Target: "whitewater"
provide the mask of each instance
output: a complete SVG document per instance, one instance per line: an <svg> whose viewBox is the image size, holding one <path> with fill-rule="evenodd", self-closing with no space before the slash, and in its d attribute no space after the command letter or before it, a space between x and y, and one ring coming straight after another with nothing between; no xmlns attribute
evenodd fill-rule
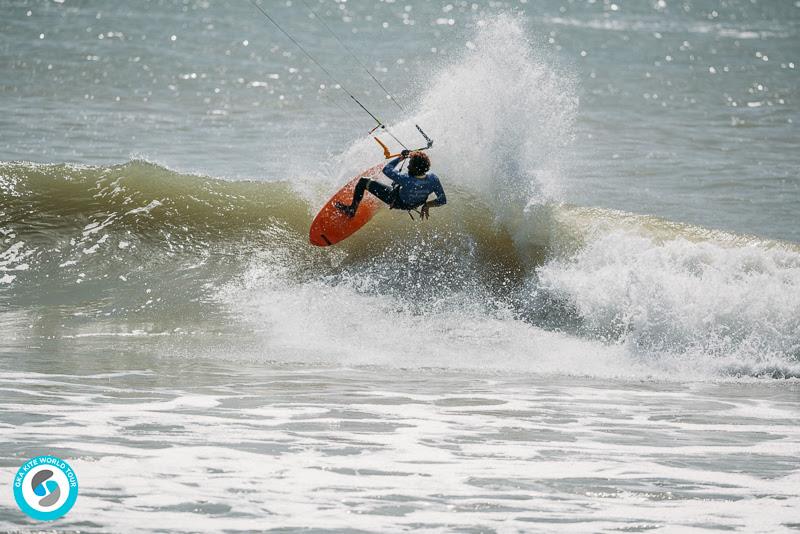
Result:
<svg viewBox="0 0 800 534"><path fill-rule="evenodd" d="M449 199L423 223L388 209L340 246L321 249L308 244L308 227L317 210L343 182L381 160L378 145L332 102L347 104L320 74L243 4L169 3L110 12L100 3L9 3L0 53L11 74L0 90L0 301L0 486L30 457L47 452L69 460L82 485L77 505L54 529L96 532L201 532L266 530L375 531L791 531L800 527L800 248L798 226L796 46L800 8L659 3L645 7L607 2L510 4L318 2L319 14L351 29L352 40L384 36L363 54L414 111L390 117L392 133L414 140L418 123L436 140L430 155ZM329 63L336 60L335 48L297 3L273 9ZM32 530L40 526L19 512L9 491L0 491L0 531ZM358 96L385 107L381 94L364 82ZM630 55L615 63L602 51L622 49Z"/></svg>

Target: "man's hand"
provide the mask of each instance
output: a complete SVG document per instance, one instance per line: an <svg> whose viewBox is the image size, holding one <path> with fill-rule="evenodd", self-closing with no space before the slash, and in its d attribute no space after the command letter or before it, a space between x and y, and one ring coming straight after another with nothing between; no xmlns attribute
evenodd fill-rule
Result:
<svg viewBox="0 0 800 534"><path fill-rule="evenodd" d="M401 157L406 158L410 155L410 151L407 149L405 149L401 151Z"/></svg>
<svg viewBox="0 0 800 534"><path fill-rule="evenodd" d="M429 207L427 203L421 206L420 213L421 220L424 220L429 218Z"/></svg>

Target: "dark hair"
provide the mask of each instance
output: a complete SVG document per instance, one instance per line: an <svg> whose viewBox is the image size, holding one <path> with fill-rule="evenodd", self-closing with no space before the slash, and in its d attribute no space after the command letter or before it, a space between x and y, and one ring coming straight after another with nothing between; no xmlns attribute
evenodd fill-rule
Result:
<svg viewBox="0 0 800 534"><path fill-rule="evenodd" d="M409 174L413 176L420 176L424 175L429 171L431 164L428 155L420 151L413 151L410 155L408 170Z"/></svg>

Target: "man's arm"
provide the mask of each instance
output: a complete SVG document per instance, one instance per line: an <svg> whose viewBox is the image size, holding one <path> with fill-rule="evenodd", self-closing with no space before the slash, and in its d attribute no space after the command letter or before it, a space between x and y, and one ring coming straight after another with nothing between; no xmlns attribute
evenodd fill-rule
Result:
<svg viewBox="0 0 800 534"><path fill-rule="evenodd" d="M438 178L433 175L435 178L435 183L433 191L436 196L435 199L427 201L421 208L420 212L422 220L429 218L429 208L432 207L442 206L447 202L445 193Z"/></svg>
<svg viewBox="0 0 800 534"><path fill-rule="evenodd" d="M406 159L402 156L401 156L392 160L385 165L382 172L394 182L400 185L406 185L409 179L407 176L400 173L395 169L396 166L401 160Z"/></svg>
<svg viewBox="0 0 800 534"><path fill-rule="evenodd" d="M445 205L447 201L445 193L440 181L439 182L438 176L434 175L432 176L435 180L433 190L434 194L436 195L436 199L427 202L426 204L430 204L430 207L436 206L440 206ZM429 178L431 177L429 174Z"/></svg>

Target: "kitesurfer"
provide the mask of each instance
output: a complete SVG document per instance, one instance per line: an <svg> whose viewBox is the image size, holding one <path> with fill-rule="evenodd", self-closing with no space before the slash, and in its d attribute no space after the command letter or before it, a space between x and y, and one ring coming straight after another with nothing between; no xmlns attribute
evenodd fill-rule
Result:
<svg viewBox="0 0 800 534"><path fill-rule="evenodd" d="M392 187L366 177L360 179L355 188L352 203L349 205L339 202L334 205L349 217L354 217L365 191L368 191L388 205L390 209L415 210L419 209L420 218L425 219L429 217L429 208L446 204L446 196L438 177L430 171L430 158L424 152L403 150L400 156L388 162L383 168L383 172L393 183ZM396 166L408 157L408 174L397 172ZM431 193L435 194L435 199L427 200Z"/></svg>

